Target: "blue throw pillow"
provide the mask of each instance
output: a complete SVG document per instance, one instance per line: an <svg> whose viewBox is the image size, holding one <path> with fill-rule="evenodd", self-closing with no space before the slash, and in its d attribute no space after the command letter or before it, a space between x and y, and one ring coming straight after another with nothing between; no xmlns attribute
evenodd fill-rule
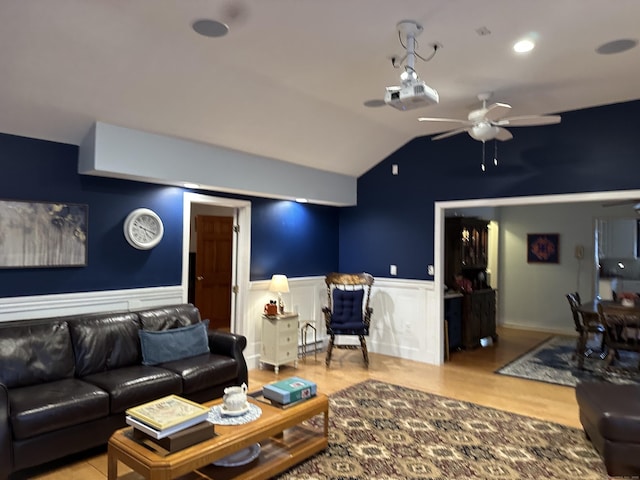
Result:
<svg viewBox="0 0 640 480"><path fill-rule="evenodd" d="M139 330L143 361L143 365L154 365L199 355L210 352L208 344L207 332L209 320L206 320L189 326L159 331L155 331Z"/></svg>

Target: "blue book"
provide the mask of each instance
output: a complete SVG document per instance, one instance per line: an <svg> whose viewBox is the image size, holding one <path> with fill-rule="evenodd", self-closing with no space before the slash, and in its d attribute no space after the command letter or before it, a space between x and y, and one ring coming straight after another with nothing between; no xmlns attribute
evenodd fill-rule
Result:
<svg viewBox="0 0 640 480"><path fill-rule="evenodd" d="M315 383L298 377L292 377L267 385L263 386L263 396L268 399L279 404L285 405L310 398L316 395L317 391L317 387Z"/></svg>

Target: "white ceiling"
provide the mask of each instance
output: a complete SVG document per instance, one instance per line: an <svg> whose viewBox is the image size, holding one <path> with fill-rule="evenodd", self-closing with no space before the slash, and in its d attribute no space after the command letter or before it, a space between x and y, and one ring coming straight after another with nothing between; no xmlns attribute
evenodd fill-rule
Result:
<svg viewBox="0 0 640 480"><path fill-rule="evenodd" d="M607 41L639 37L640 0L273 0L1 0L0 5L0 132L78 144L96 120L141 130L185 138L348 175L360 175L414 137L446 130L450 125L432 125L416 121L418 116L466 118L468 111L478 106L477 93L494 91L494 100L512 104L512 115L555 113L640 98L640 47L614 55L599 55L594 50ZM389 106L374 108L363 106L366 100L383 99L385 87L398 84L401 70L393 67L390 57L404 55L395 24L406 18L423 24L416 53L428 58L433 42L443 46L431 61L416 61L417 74L440 93L440 104L403 113ZM223 38L206 38L195 33L190 25L203 17L227 22L231 31ZM518 57L510 48L515 40L531 32L538 37L537 49ZM476 31L483 26L492 33L481 37Z"/></svg>

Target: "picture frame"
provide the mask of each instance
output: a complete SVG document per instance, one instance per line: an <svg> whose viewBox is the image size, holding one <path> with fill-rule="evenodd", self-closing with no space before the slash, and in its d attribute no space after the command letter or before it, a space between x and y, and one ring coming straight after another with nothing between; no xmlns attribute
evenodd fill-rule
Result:
<svg viewBox="0 0 640 480"><path fill-rule="evenodd" d="M88 251L88 205L68 203L13 200L0 200L0 269L67 267L79 267L87 265Z"/></svg>
<svg viewBox="0 0 640 480"><path fill-rule="evenodd" d="M555 264L559 263L559 233L533 233L531 234L527 234L527 263L546 263Z"/></svg>

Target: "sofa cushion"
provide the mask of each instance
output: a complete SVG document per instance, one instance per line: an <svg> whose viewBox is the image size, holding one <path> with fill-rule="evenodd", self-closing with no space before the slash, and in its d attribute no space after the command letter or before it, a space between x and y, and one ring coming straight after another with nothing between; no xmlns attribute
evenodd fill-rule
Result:
<svg viewBox="0 0 640 480"><path fill-rule="evenodd" d="M154 365L199 355L209 352L208 340L207 333L209 321L205 320L196 324L183 327L159 331L151 331L139 330L139 335L141 344L142 356L144 365Z"/></svg>
<svg viewBox="0 0 640 480"><path fill-rule="evenodd" d="M26 387L9 389L8 393L10 405L11 424L14 438L23 439L108 416L109 412L109 397L106 392L95 386L77 379L71 378Z"/></svg>
<svg viewBox="0 0 640 480"><path fill-rule="evenodd" d="M209 354L200 355L161 364L161 367L174 372L180 375L182 379L182 393L187 394L210 388L215 385L220 385L234 379L238 376L239 368L238 362L233 358L226 356L208 353Z"/></svg>
<svg viewBox="0 0 640 480"><path fill-rule="evenodd" d="M95 373L132 365L139 364L141 359L138 335L140 325L136 313L122 313L96 314L81 316L69 320L72 341L76 359L76 376L83 377Z"/></svg>
<svg viewBox="0 0 640 480"><path fill-rule="evenodd" d="M137 365L93 374L83 378L83 380L95 385L108 392L110 399L110 410L111 414L122 412L131 407L168 395L181 393L182 387L182 380L177 374L166 369L149 366Z"/></svg>
<svg viewBox="0 0 640 480"><path fill-rule="evenodd" d="M198 323L201 321L199 310L192 304L181 304L175 305L160 307L136 312L140 320L141 325L144 330L156 331L182 327Z"/></svg>
<svg viewBox="0 0 640 480"><path fill-rule="evenodd" d="M48 319L35 322L23 322L13 325L9 322L0 329L0 382L9 388L17 388L45 382L50 382L74 376L74 360L68 324L64 321Z"/></svg>

